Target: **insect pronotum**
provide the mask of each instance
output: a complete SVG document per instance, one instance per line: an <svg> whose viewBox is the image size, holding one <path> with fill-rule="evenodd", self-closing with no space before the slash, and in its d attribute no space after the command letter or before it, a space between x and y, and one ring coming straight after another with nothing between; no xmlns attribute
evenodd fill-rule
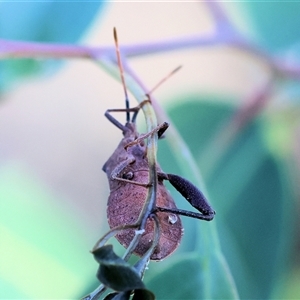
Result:
<svg viewBox="0 0 300 300"><path fill-rule="evenodd" d="M116 33L114 28L114 35L119 68L125 95L126 109L108 109L105 114L109 121L121 130L123 134L123 138L113 153L103 166L103 171L107 174L110 190L107 206L107 214L109 226L113 228L120 225L135 224L144 205L149 184L149 167L147 157L147 148L144 141L148 134L141 135L137 132L136 125L136 118L141 105L130 109L127 93ZM158 261L163 259L172 253L178 246L181 240L183 230L180 215L186 216L208 221L214 218L215 212L210 206L202 192L189 181L177 175L164 173L159 165L160 164L156 164L158 184L156 198L156 207L152 213L156 214L159 220L160 228L160 237L159 242L150 258ZM153 242L154 230L154 221L148 218L144 232L137 246L133 252L141 257L149 248ZM164 185L164 180L168 180L175 188L193 207L197 209L200 213L182 210L177 208L172 197ZM134 229L127 229L117 234L116 237L121 244L127 248L134 236ZM126 112L126 125L122 124L111 115L111 112ZM157 132L159 139L169 125L165 122L157 127Z"/></svg>

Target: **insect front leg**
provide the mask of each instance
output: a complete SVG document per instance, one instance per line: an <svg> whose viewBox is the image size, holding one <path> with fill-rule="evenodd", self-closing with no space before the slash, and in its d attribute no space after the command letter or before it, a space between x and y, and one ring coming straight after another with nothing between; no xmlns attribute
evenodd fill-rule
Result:
<svg viewBox="0 0 300 300"><path fill-rule="evenodd" d="M145 134L142 134L137 138L133 141L127 144L124 148L127 149L127 148L137 144L139 143L151 135L157 132L158 136L159 139L167 129L169 126L170 125L166 122L163 122L163 123L159 125L155 128L149 132Z"/></svg>
<svg viewBox="0 0 300 300"><path fill-rule="evenodd" d="M122 124L113 117L110 113L113 112L125 112L129 113L132 112L134 113L132 118L131 122L134 123L136 119L138 113L145 103L150 102L150 101L151 100L147 99L143 101L137 106L132 108L110 109L108 109L105 113L105 117L113 124L124 132L124 131L128 130L126 126ZM128 122L130 122L129 117L127 121Z"/></svg>
<svg viewBox="0 0 300 300"><path fill-rule="evenodd" d="M158 211L172 212L172 213L191 217L196 218L203 220L209 221L214 218L215 212L208 203L205 197L201 191L197 187L187 180L178 175L170 174L163 173L159 172L158 177L159 180L168 180L174 187L192 206L198 210L201 214L178 209L172 209L157 207Z"/></svg>
<svg viewBox="0 0 300 300"><path fill-rule="evenodd" d="M130 165L131 164L135 162L135 158L134 157L130 157L125 160L119 163L112 171L110 175L110 177L112 180L116 180L145 187L148 187L152 185L153 184L147 183L143 183L136 181L130 179L133 178L134 174L132 172L128 172L128 173L123 175L123 177L120 177L120 175L124 169Z"/></svg>
<svg viewBox="0 0 300 300"><path fill-rule="evenodd" d="M105 117L112 123L121 130L124 134L128 129L126 126L121 123L110 114L110 112L135 112L139 110L138 106L133 108L125 109L108 109L105 113Z"/></svg>

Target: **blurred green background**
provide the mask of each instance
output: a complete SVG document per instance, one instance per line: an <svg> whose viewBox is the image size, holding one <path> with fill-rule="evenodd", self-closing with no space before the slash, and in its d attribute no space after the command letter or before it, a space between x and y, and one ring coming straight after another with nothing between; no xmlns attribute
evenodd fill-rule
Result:
<svg viewBox="0 0 300 300"><path fill-rule="evenodd" d="M7 59L0 62L0 286L0 299L76 299L95 289L97 265L89 251L98 239L108 228L106 217L106 203L109 192L106 176L100 169L121 138L121 133L103 117L106 109L124 107L124 98L122 86L109 76L94 62L82 59L60 60L40 59L34 60ZM265 60L225 45L169 52L130 59L130 63L141 79L150 88L179 64L184 68L155 92L155 96L166 110L189 147L204 178L212 206L217 212L214 222L218 232L221 247L241 299L300 299L299 230L299 169L300 165L299 120L299 80L285 77L276 78L271 95L267 96L268 102L244 126L233 122L240 108L245 107L274 75ZM101 46L113 45L112 27L117 26L120 44L138 44L196 35L213 34L215 24L205 3L137 3L66 2L47 1L22 3L0 2L0 37L6 39ZM213 257L204 266L199 260L210 241L198 232L214 224L183 218L185 233L182 244L174 255L160 263L151 263L145 278L146 285L161 299L202 299L207 289L221 291L217 298L230 298ZM298 12L300 3L270 2L244 2L222 5L229 18L244 37L273 55L279 55L291 64L299 62ZM159 161L166 172L182 174L166 139L159 143ZM203 270L209 268L211 275L210 286L204 286ZM175 192L174 197L180 208L191 209ZM125 121L125 116L120 116L121 122ZM132 107L137 103L131 98Z"/></svg>

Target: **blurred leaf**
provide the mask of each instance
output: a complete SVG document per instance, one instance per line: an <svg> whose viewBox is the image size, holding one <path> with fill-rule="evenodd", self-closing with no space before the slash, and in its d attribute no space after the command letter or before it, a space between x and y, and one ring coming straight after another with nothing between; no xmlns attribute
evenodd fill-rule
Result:
<svg viewBox="0 0 300 300"><path fill-rule="evenodd" d="M48 42L59 42L70 43L76 41L91 22L95 16L99 9L103 9L104 2L100 1L94 2L78 2L74 1L66 2L59 2L53 1L15 2L1 2L0 5L1 16L0 27L1 38L7 39L26 40Z"/></svg>
<svg viewBox="0 0 300 300"><path fill-rule="evenodd" d="M300 272L299 267L298 269L294 269L288 276L287 280L279 282L278 287L279 285L280 294L280 298L283 299L300 299L300 288L299 284ZM278 294L274 294L273 298L278 297ZM295 254L298 255L298 253Z"/></svg>
<svg viewBox="0 0 300 300"><path fill-rule="evenodd" d="M247 24L254 28L260 45L269 50L277 52L278 50L282 50L290 47L290 46L299 42L299 37L300 17L299 19L300 2L296 1L241 1L235 4L239 6L247 13L247 20L250 20L251 24Z"/></svg>
<svg viewBox="0 0 300 300"><path fill-rule="evenodd" d="M203 266L200 264L194 255L185 255L183 256L172 257L162 266L156 264L151 266L152 268L156 268L156 272L148 279L146 275L148 289L153 290L158 300L159 299L203 299L203 293L202 274L201 270Z"/></svg>
<svg viewBox="0 0 300 300"><path fill-rule="evenodd" d="M88 233L88 229L79 222L80 216L76 215L76 210L64 205L67 201L51 193L49 189L29 171L15 162L5 165L1 164L0 175L0 234L1 238L0 249L0 299L10 299L75 298L81 295L90 281L95 266L88 253Z"/></svg>
<svg viewBox="0 0 300 300"><path fill-rule="evenodd" d="M145 280L147 287L152 290L158 299L218 299L221 297L224 299L236 299L237 297L234 287L235 285L230 276L230 273L226 274L226 265L224 264L223 255L218 251L212 249L210 253L205 253L200 248L196 249L194 247L194 251L189 251L179 254L177 253L160 264L152 263L149 268L149 272L146 273ZM185 236L190 235L189 228L185 228ZM194 220L194 227L195 227L197 220Z"/></svg>
<svg viewBox="0 0 300 300"><path fill-rule="evenodd" d="M77 41L88 27L95 16L104 6L104 2L100 1L88 2L64 1L52 1L10 2L5 1L0 3L0 35L2 39L9 39L27 41L58 43L73 43ZM6 87L7 84L19 77L34 73L42 69L44 65L37 61L26 59L19 59L17 60L10 60L2 61L0 65L0 90Z"/></svg>
<svg viewBox="0 0 300 300"><path fill-rule="evenodd" d="M280 81L280 85L278 85L277 95L276 96L276 100L279 105L281 104L286 105L286 109L293 109L291 110L298 109L299 111L300 97L300 87L299 82L298 80L286 79L288 80L283 79ZM300 48L299 50L298 56L299 58L299 64L300 62Z"/></svg>
<svg viewBox="0 0 300 300"><path fill-rule="evenodd" d="M264 122L258 120L243 129L237 137L227 146L219 145L218 149L212 148L213 140L218 134L219 130L226 131L226 124L234 112L234 108L213 99L205 99L209 102L200 102L201 96L189 97L185 95L184 100L173 101L180 104L170 110L170 115L195 157L198 157L200 169L206 171L204 174L213 208L218 212L213 222L217 223L222 249L229 264L241 298L268 298L287 265L288 254L292 249L293 219L292 204L293 200L284 168L270 153L264 142ZM185 235L193 234L187 240L195 239L192 244L196 253L200 258L206 255L202 246L210 242L202 230L211 225L194 220L188 220L185 224ZM164 142L161 142L159 151L161 164L167 172L180 174ZM222 286L217 275L221 274L215 266L211 271L211 285L205 288L211 289L211 295L216 295L215 291ZM193 283L193 290L200 286L202 281L192 273L184 276L188 284ZM158 291L164 295L172 292L169 285L169 276L164 276L166 284L159 287L165 291ZM211 249L211 256L206 264L212 266L216 263L214 249ZM198 234L192 228L191 222L198 222ZM177 203L179 207L188 208L182 201ZM148 284L156 294L156 284ZM194 264L199 263L199 258L194 258ZM170 267L170 273L175 272L176 268ZM216 156L221 147L221 157ZM200 274L203 263L197 269ZM187 297L193 297L189 293Z"/></svg>
<svg viewBox="0 0 300 300"><path fill-rule="evenodd" d="M106 245L93 251L94 257L100 265L99 269L97 273L97 278L106 286L116 291L129 291L137 289L144 288L144 285L137 271L128 263L116 255L113 251L112 245Z"/></svg>

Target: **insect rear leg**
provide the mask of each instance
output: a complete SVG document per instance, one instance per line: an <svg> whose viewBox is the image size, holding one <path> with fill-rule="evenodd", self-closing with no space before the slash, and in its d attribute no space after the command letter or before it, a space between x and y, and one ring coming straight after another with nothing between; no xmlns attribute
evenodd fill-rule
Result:
<svg viewBox="0 0 300 300"><path fill-rule="evenodd" d="M178 214L209 221L213 219L216 212L211 208L202 192L193 184L187 180L177 175L158 172L158 180L168 180L174 187L192 206L198 210L202 214L190 212L182 210L175 210ZM156 208L161 211L167 211L170 209L164 208Z"/></svg>
<svg viewBox="0 0 300 300"><path fill-rule="evenodd" d="M164 212L168 212L176 215L180 215L189 217L198 219L207 221L211 221L214 217L214 214L210 214L206 215L199 213L194 212L180 209L173 209L162 207L157 207L156 206L155 211Z"/></svg>

